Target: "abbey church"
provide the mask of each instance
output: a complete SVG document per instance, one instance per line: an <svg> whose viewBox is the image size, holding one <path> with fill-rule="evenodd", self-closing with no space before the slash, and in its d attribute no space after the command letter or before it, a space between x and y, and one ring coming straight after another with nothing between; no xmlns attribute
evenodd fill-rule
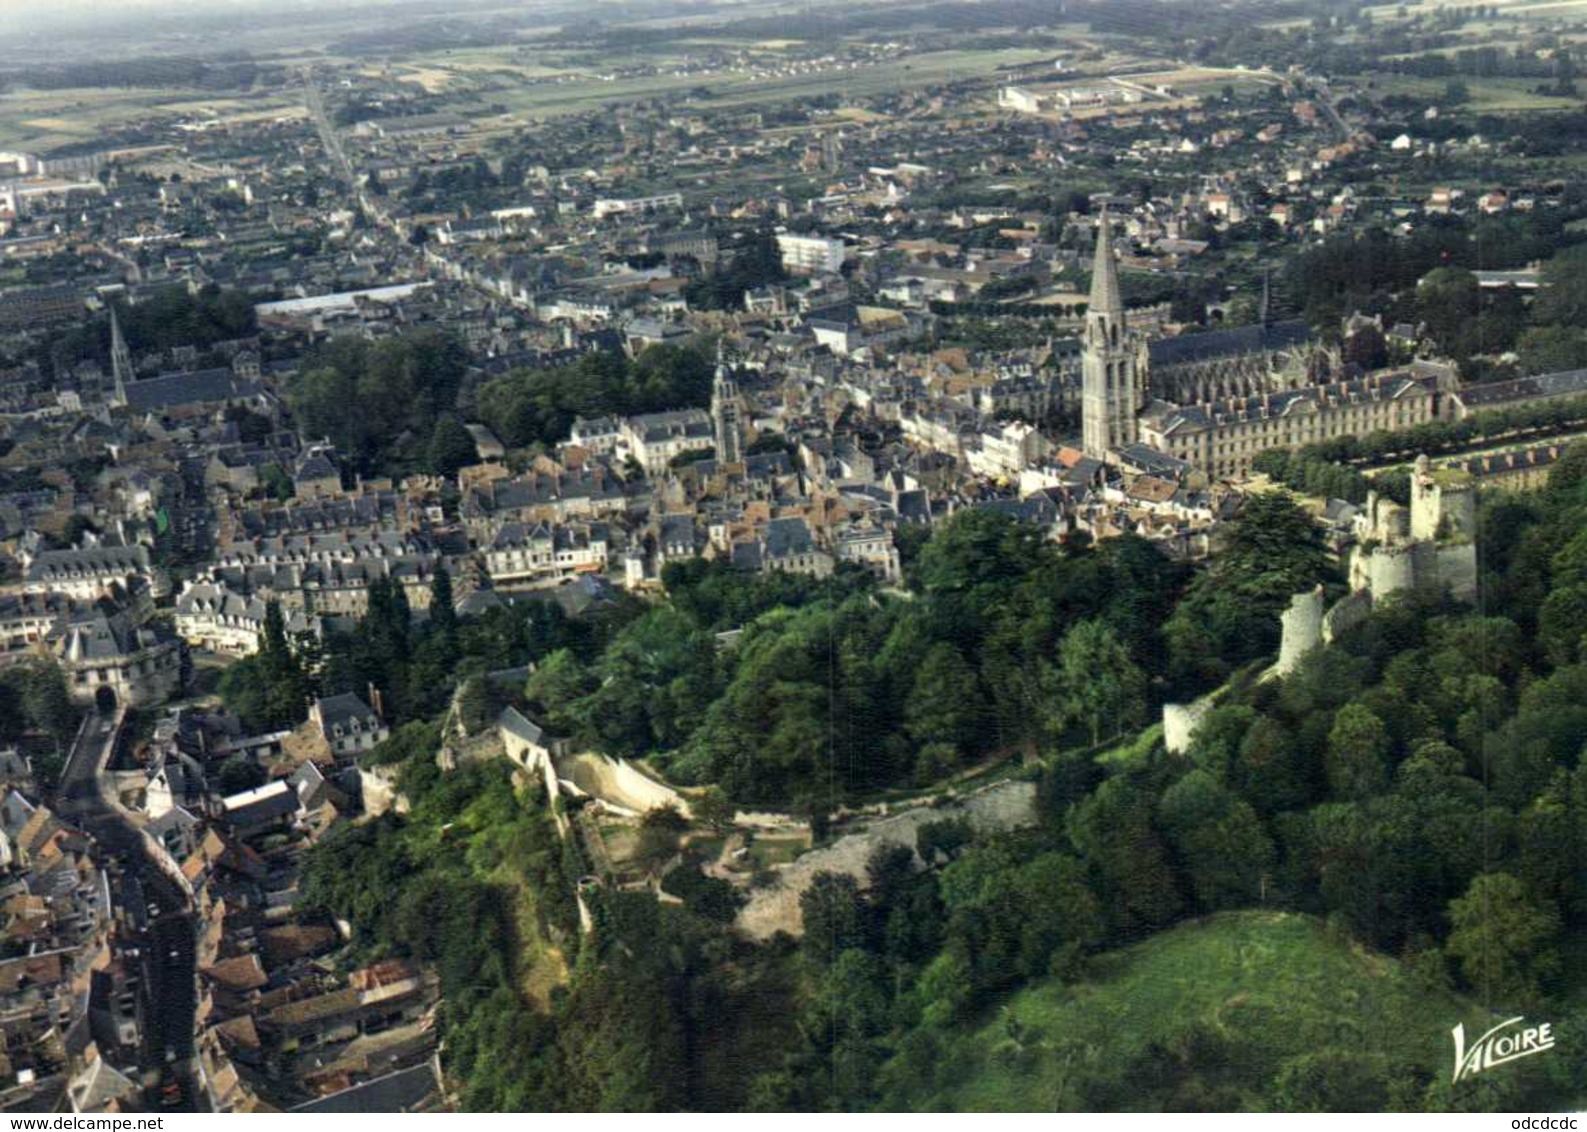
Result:
<svg viewBox="0 0 1587 1132"><path fill-rule="evenodd" d="M1187 462L1214 479L1247 474L1257 453L1270 448L1298 446L1337 436L1411 427L1437 415L1437 378L1403 371L1335 382L1337 359L1300 321L1269 322L1265 294L1261 320L1251 325L1148 342L1129 330L1106 213L1100 221L1082 349L1082 444L1087 455L1114 462L1125 447L1139 443Z"/></svg>

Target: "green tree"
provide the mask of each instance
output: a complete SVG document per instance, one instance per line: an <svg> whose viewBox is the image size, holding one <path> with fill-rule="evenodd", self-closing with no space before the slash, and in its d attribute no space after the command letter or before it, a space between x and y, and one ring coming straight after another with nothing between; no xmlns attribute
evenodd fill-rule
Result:
<svg viewBox="0 0 1587 1132"><path fill-rule="evenodd" d="M1559 969L1555 943L1559 928L1558 909L1529 895L1521 881L1507 872L1490 872L1475 877L1465 895L1451 902L1449 912L1451 931L1445 950L1458 961L1465 980L1486 1002L1521 1006L1536 1001L1543 983Z"/></svg>
<svg viewBox="0 0 1587 1132"><path fill-rule="evenodd" d="M371 341L346 337L335 339L313 352L287 389L288 400L304 434L328 437L357 470L367 473L402 473L428 464L427 448L439 420L454 411L467 365L467 355L458 339L432 329L421 329L402 337Z"/></svg>
<svg viewBox="0 0 1587 1132"><path fill-rule="evenodd" d="M949 947L938 954L925 968L915 986L914 991L923 1024L940 1029L946 1029L966 1017L973 1003L973 979L969 961L959 948Z"/></svg>
<svg viewBox="0 0 1587 1132"><path fill-rule="evenodd" d="M267 778L264 768L251 760L236 755L223 762L218 774L217 783L222 795L228 796L248 791L264 784Z"/></svg>
<svg viewBox="0 0 1587 1132"><path fill-rule="evenodd" d="M996 839L972 848L942 871L941 897L949 918L947 932L951 947L959 949L970 959L976 991L999 988L1048 974L1072 977L1082 956L1102 939L1107 925L1100 901L1088 885L1085 866L1072 856L1047 851L1022 860L1021 847L1010 839Z"/></svg>
<svg viewBox="0 0 1587 1132"><path fill-rule="evenodd" d="M444 638L449 638L456 633L458 624L451 575L445 566L438 564L431 580L428 624L432 633Z"/></svg>
<svg viewBox="0 0 1587 1132"><path fill-rule="evenodd" d="M1520 334L1517 346L1523 371L1530 374L1560 372L1587 366L1587 328L1575 325L1558 325L1549 324L1532 326Z"/></svg>
<svg viewBox="0 0 1587 1132"><path fill-rule="evenodd" d="M1105 881L1104 903L1119 930L1129 936L1160 928L1173 920L1181 911L1184 903L1162 839L1153 819L1153 796L1126 776L1117 776L1104 781L1091 796L1071 809L1068 824L1071 838L1083 856L1095 866Z"/></svg>
<svg viewBox="0 0 1587 1132"><path fill-rule="evenodd" d="M1539 640L1550 663L1557 667L1562 667L1582 660L1584 641L1587 636L1587 584L1579 584L1552 590L1538 612L1538 630Z"/></svg>
<svg viewBox="0 0 1587 1132"><path fill-rule="evenodd" d="M867 915L856 881L846 873L818 872L799 899L803 926L802 947L805 953L820 964L828 964L844 951L865 947L867 940Z"/></svg>
<svg viewBox="0 0 1587 1132"><path fill-rule="evenodd" d="M1388 1107L1389 1094L1385 1068L1380 1057L1352 1050L1320 1050L1288 1059L1282 1064L1273 1086L1275 1106L1281 1112L1378 1112Z"/></svg>
<svg viewBox="0 0 1587 1132"><path fill-rule="evenodd" d="M456 475L460 468L474 464L477 459L477 450L472 436L465 427L454 418L449 416L437 420L431 435L427 451L429 468L434 474L449 478Z"/></svg>
<svg viewBox="0 0 1587 1132"><path fill-rule="evenodd" d="M943 742L961 753L976 749L983 739L984 700L975 671L952 644L939 642L929 648L914 675L914 680L905 707L906 728L917 743Z"/></svg>
<svg viewBox="0 0 1587 1132"><path fill-rule="evenodd" d="M1064 636L1058 647L1058 665L1049 682L1051 701L1050 715L1055 733L1075 722L1087 727L1092 745L1139 727L1147 711L1146 680L1111 627L1099 619L1089 619L1074 625Z"/></svg>
<svg viewBox="0 0 1587 1132"><path fill-rule="evenodd" d="M1261 897L1263 878L1275 863L1274 845L1252 807L1215 779L1208 771L1197 769L1184 776L1164 793L1160 805L1164 827L1188 874L1199 904L1209 910L1253 904Z"/></svg>
<svg viewBox="0 0 1587 1132"><path fill-rule="evenodd" d="M71 741L77 723L78 713L71 703L63 672L53 658L31 662L24 668L21 689L22 707L30 727L50 735L63 746Z"/></svg>
<svg viewBox="0 0 1587 1132"><path fill-rule="evenodd" d="M1533 321L1540 325L1579 327L1587 325L1587 247L1576 245L1562 250L1542 265L1542 284L1533 301Z"/></svg>
<svg viewBox="0 0 1587 1132"><path fill-rule="evenodd" d="M493 724L500 709L499 701L489 680L476 673L463 680L458 689L457 698L458 711L461 724L468 733L477 734Z"/></svg>
<svg viewBox="0 0 1587 1132"><path fill-rule="evenodd" d="M668 805L651 808L642 816L634 857L635 861L651 871L656 871L669 862L678 852L682 834L687 828L687 823L675 806Z"/></svg>
<svg viewBox="0 0 1587 1132"><path fill-rule="evenodd" d="M1018 522L995 512L968 509L959 511L935 531L921 553L918 575L927 591L962 592L976 587L1016 582L1035 567L1042 552L1040 533L1036 527Z"/></svg>
<svg viewBox="0 0 1587 1132"><path fill-rule="evenodd" d="M592 687L592 679L586 667L570 649L563 648L552 652L539 662L531 673L525 688L525 695L543 714L546 723L555 732L566 735L576 730L580 702Z"/></svg>
<svg viewBox="0 0 1587 1132"><path fill-rule="evenodd" d="M20 694L12 684L0 679L0 745L13 745L23 736L26 725L25 714Z"/></svg>
<svg viewBox="0 0 1587 1132"><path fill-rule="evenodd" d="M1347 798L1364 798L1381 791L1387 782L1388 734L1382 721L1367 708L1357 703L1349 703L1338 710L1329 734L1326 765L1329 784L1336 795Z"/></svg>
<svg viewBox="0 0 1587 1132"><path fill-rule="evenodd" d="M1227 525L1222 548L1209 567L1197 577L1165 625L1164 634L1170 653L1170 673L1181 694L1191 694L1222 682L1234 668L1276 651L1279 643L1279 618L1295 593L1310 588L1330 575L1329 559L1314 520L1285 492L1268 492L1248 498L1237 517Z"/></svg>
<svg viewBox="0 0 1587 1132"><path fill-rule="evenodd" d="M1416 308L1420 320L1426 324L1431 335L1447 351L1461 360L1472 350L1471 332L1479 313L1479 290L1476 276L1467 269L1455 267L1440 267L1428 273L1416 289Z"/></svg>
<svg viewBox="0 0 1587 1132"><path fill-rule="evenodd" d="M719 832L724 831L732 826L738 808L719 787L712 786L705 789L691 800L690 806L693 817L698 821Z"/></svg>

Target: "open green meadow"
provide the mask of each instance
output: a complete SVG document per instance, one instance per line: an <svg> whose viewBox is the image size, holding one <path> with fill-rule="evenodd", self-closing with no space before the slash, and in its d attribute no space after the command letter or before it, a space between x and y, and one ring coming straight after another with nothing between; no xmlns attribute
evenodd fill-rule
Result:
<svg viewBox="0 0 1587 1132"><path fill-rule="evenodd" d="M283 94L219 94L194 89L106 88L82 88L55 90L21 90L0 94L0 148L39 152L66 145L81 143L141 122L194 119L268 117L280 113L301 113L301 107Z"/></svg>
<svg viewBox="0 0 1587 1132"><path fill-rule="evenodd" d="M1262 1096L1287 1060L1331 1048L1417 1067L1434 1078L1451 1070L1451 1027L1460 1021L1486 1030L1488 1014L1466 999L1418 984L1399 962L1332 937L1314 917L1253 911L1223 915L1174 928L1134 946L1096 958L1083 982L1045 981L1017 994L967 1039L956 1079L932 1104L956 1110L1050 1110L1072 1105L1065 1083L1074 1075L1128 1074L1146 1060L1150 1048L1194 1047L1192 1040L1225 1044L1219 1062L1195 1065L1218 1084ZM1141 1081L1141 1105L1157 1082Z"/></svg>
<svg viewBox="0 0 1587 1132"><path fill-rule="evenodd" d="M799 74L759 79L745 73L682 74L662 73L606 81L591 73L562 82L517 86L506 84L490 93L490 98L519 113L536 116L556 116L594 110L608 104L623 103L699 89L705 92L699 101L705 106L729 106L777 102L828 94L839 88L853 98L945 82L994 77L998 67L1029 64L1051 56L1051 51L1009 49L931 52L883 63L828 67ZM444 71L446 63L437 61L434 68Z"/></svg>
<svg viewBox="0 0 1587 1132"><path fill-rule="evenodd" d="M1470 112L1507 112L1578 109L1582 104L1583 99L1548 96L1534 93L1539 80L1528 78L1479 78L1463 76L1436 79L1404 75L1378 73L1360 77L1359 81L1370 79L1378 90L1385 94L1401 94L1438 103L1442 101L1451 82L1458 82L1465 86L1469 99L1460 109Z"/></svg>

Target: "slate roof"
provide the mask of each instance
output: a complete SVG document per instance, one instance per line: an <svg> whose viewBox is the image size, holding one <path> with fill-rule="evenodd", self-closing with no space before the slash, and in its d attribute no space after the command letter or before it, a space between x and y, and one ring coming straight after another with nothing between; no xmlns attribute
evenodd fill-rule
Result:
<svg viewBox="0 0 1587 1132"><path fill-rule="evenodd" d="M65 656L71 662L119 659L158 645L168 638L151 627L133 627L122 617L98 613L70 625L66 639Z"/></svg>
<svg viewBox="0 0 1587 1132"><path fill-rule="evenodd" d="M1261 396L1230 398L1202 405L1175 406L1156 401L1144 415L1155 422L1164 434L1180 430L1201 430L1224 422L1281 418L1297 412L1318 411L1346 400L1379 402L1390 401L1426 389L1432 378L1411 378L1398 373L1377 377L1283 391Z"/></svg>
<svg viewBox="0 0 1587 1132"><path fill-rule="evenodd" d="M366 720L375 714L372 708L354 693L343 693L319 699L316 706L323 726L327 731L337 724L345 725L354 719Z"/></svg>
<svg viewBox="0 0 1587 1132"><path fill-rule="evenodd" d="M767 558L775 559L813 552L815 548L814 540L807 524L800 518L784 518L770 520L765 527L764 538Z"/></svg>
<svg viewBox="0 0 1587 1132"><path fill-rule="evenodd" d="M297 467L294 474L295 481L304 482L332 478L339 479L339 473L333 462L322 451L315 451L304 458Z"/></svg>
<svg viewBox="0 0 1587 1132"><path fill-rule="evenodd" d="M1045 494L1038 492L1022 500L1010 499L987 500L972 505L973 509L1004 515L1014 520L1049 527L1061 518L1061 510L1055 501Z"/></svg>
<svg viewBox="0 0 1587 1132"><path fill-rule="evenodd" d="M1152 341L1149 345L1150 367L1155 368L1195 363L1228 357L1285 351L1304 345L1314 337L1305 321L1290 320L1270 323L1255 323L1223 330L1188 334Z"/></svg>
<svg viewBox="0 0 1587 1132"><path fill-rule="evenodd" d="M128 383L125 388L128 406L139 413L195 405L200 405L255 398L262 394L263 386L256 380L240 377L228 367L169 374Z"/></svg>
<svg viewBox="0 0 1587 1132"><path fill-rule="evenodd" d="M631 418L631 426L648 444L674 437L690 437L701 438L713 436L714 430L711 418L703 410L687 409L639 415Z"/></svg>
<svg viewBox="0 0 1587 1132"><path fill-rule="evenodd" d="M696 545L696 529L693 516L686 514L666 514L659 519L659 541L663 549L678 547L687 547L692 551Z"/></svg>
<svg viewBox="0 0 1587 1132"><path fill-rule="evenodd" d="M294 1107L288 1111L309 1113L338 1114L396 1113L414 1110L439 1091L440 1083L432 1060L387 1075Z"/></svg>
<svg viewBox="0 0 1587 1132"><path fill-rule="evenodd" d="M1189 463L1141 444L1131 444L1120 451L1120 458L1126 463L1140 469L1147 474L1164 475L1177 478L1187 474L1191 467Z"/></svg>
<svg viewBox="0 0 1587 1132"><path fill-rule="evenodd" d="M1582 395L1587 395L1587 368L1532 376L1509 381L1472 386L1460 391L1459 396L1462 403L1468 407L1498 405L1526 399Z"/></svg>
<svg viewBox="0 0 1587 1132"><path fill-rule="evenodd" d="M141 574L149 571L149 555L147 547L138 544L130 546L106 546L46 551L39 553L29 564L25 578L31 582L45 582L86 577Z"/></svg>

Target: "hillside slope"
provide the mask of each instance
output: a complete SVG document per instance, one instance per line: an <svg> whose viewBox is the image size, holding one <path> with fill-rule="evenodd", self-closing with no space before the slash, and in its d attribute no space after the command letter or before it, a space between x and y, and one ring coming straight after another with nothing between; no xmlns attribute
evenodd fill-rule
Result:
<svg viewBox="0 0 1587 1132"><path fill-rule="evenodd" d="M1451 1071L1451 1026L1461 1021L1481 1032L1489 1015L1473 1002L1420 983L1401 963L1334 938L1312 916L1242 911L1187 924L1094 960L1086 979L1069 985L1050 978L1014 995L963 1042L930 1095L910 1098L922 1107L979 1110L1258 1108L1275 1109L1421 1107L1426 1086Z"/></svg>

